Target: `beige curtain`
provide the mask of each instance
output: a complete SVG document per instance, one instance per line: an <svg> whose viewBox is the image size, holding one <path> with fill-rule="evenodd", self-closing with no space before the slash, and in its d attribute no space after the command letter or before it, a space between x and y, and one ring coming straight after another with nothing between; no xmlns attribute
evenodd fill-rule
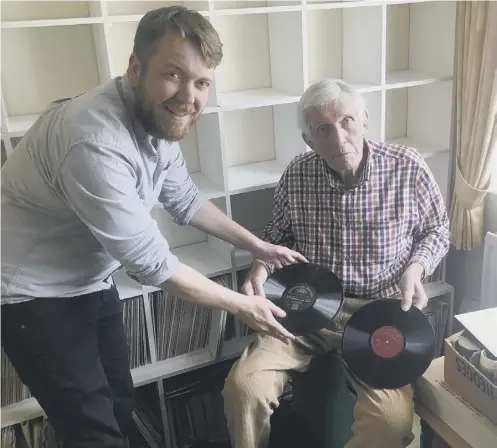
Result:
<svg viewBox="0 0 497 448"><path fill-rule="evenodd" d="M455 181L450 214L452 243L456 249L470 250L483 244L484 236L483 207L490 182L493 161L497 151L497 1L457 1L455 72L456 120L455 126L456 138L456 156Z"/></svg>

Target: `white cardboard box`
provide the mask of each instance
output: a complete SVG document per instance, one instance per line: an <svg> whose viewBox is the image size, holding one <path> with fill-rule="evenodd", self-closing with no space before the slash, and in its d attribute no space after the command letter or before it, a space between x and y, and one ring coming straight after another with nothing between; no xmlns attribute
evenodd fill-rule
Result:
<svg viewBox="0 0 497 448"><path fill-rule="evenodd" d="M445 381L444 376L444 356L434 360L423 376L417 381L416 388L417 400L444 422L456 433L470 445L474 448L484 448L497 447L497 427L492 422L452 389Z"/></svg>

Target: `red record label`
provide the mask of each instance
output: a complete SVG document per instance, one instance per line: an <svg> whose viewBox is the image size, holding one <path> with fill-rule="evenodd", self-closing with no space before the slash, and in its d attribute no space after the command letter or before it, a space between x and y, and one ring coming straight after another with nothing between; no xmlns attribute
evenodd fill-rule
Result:
<svg viewBox="0 0 497 448"><path fill-rule="evenodd" d="M377 356L384 359L393 358L399 355L404 348L405 340L403 335L398 329L391 326L382 326L375 330L371 337L371 348Z"/></svg>

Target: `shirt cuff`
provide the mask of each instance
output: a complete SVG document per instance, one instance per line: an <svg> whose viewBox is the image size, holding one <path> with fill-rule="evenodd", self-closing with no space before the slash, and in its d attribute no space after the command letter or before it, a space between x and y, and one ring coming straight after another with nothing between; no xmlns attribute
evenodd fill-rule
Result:
<svg viewBox="0 0 497 448"><path fill-rule="evenodd" d="M429 259L426 255L418 253L418 254L415 253L411 258L408 264L409 265L416 263L420 264L423 268L423 271L422 280L428 276L432 274L431 264Z"/></svg>
<svg viewBox="0 0 497 448"><path fill-rule="evenodd" d="M146 272L138 274L132 274L127 271L127 275L142 285L147 286L159 286L173 276L176 272L180 263L178 258L170 252L166 259L164 260L159 268L150 272Z"/></svg>
<svg viewBox="0 0 497 448"><path fill-rule="evenodd" d="M191 221L194 216L202 207L206 203L207 199L205 196L198 191L195 195L188 207L184 212L174 218L175 223L181 226L188 225Z"/></svg>

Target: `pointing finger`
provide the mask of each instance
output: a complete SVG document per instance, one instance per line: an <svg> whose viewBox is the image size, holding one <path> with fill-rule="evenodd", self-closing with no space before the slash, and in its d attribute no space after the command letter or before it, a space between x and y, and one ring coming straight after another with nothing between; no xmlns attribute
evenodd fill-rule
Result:
<svg viewBox="0 0 497 448"><path fill-rule="evenodd" d="M274 316L282 318L286 316L286 312L282 309L275 305L271 302L269 300L269 308L270 310Z"/></svg>
<svg viewBox="0 0 497 448"><path fill-rule="evenodd" d="M296 260L301 262L308 263L308 260L301 254L295 251L292 251L292 255Z"/></svg>
<svg viewBox="0 0 497 448"><path fill-rule="evenodd" d="M280 324L276 321L272 324L272 326L274 331L277 338L282 340L285 342L289 340L294 340L295 336L289 332Z"/></svg>

